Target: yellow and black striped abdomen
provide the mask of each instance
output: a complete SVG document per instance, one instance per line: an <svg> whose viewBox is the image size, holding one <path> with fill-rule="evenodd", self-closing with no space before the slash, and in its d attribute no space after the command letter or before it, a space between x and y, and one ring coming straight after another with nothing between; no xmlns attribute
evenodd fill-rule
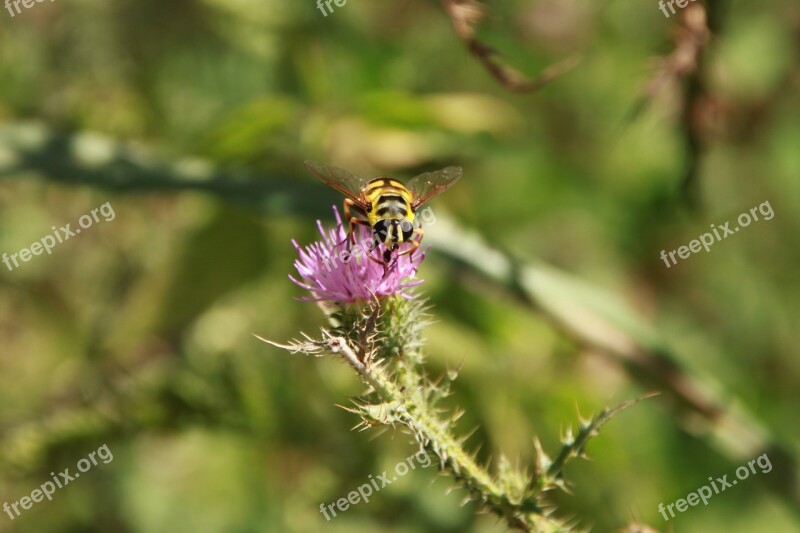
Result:
<svg viewBox="0 0 800 533"><path fill-rule="evenodd" d="M411 238L413 228L414 216L411 206L413 196L409 190L400 182L386 178L379 178L370 182L364 191L364 198L370 207L367 214L369 223L373 230L378 240L390 249L395 249L399 245Z"/></svg>
<svg viewBox="0 0 800 533"><path fill-rule="evenodd" d="M413 224L414 214L411 208L412 195L404 185L397 181L385 178L379 178L370 182L364 192L365 199L369 204L371 208L368 213L369 223L373 228L379 220L399 220L406 219Z"/></svg>

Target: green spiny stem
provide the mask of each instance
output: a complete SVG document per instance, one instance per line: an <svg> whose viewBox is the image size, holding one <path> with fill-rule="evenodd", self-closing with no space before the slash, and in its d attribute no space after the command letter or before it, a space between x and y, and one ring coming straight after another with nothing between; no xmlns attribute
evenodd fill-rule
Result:
<svg viewBox="0 0 800 533"><path fill-rule="evenodd" d="M409 390L393 381L380 365L362 362L345 337L326 335L327 346L330 351L343 357L359 374L366 384L370 386L385 404L394 406L392 414L396 420L406 425L426 450L433 452L440 458L442 467L466 488L471 497L502 518L512 527L524 531L547 532L562 532L570 529L553 518L543 515L540 509L529 502L513 501L485 469L478 465L473 458L464 451L463 442L450 433L447 422L440 419L423 400L420 388Z"/></svg>
<svg viewBox="0 0 800 533"><path fill-rule="evenodd" d="M583 455L586 444L596 434L602 426L622 411L643 400L652 397L658 394L649 393L634 399L629 400L610 408L606 408L589 421L581 421L578 434L573 438L571 429L564 440L562 448L558 456L544 471L538 480L539 486L559 486L561 483L562 469L571 458Z"/></svg>
<svg viewBox="0 0 800 533"><path fill-rule="evenodd" d="M420 371L423 362L421 332L427 322L425 318L425 302L421 300L407 300L399 296L386 300L381 326L384 336L384 346L388 346L395 364L398 382L413 394L421 391L424 383L424 379ZM381 349L386 352L386 347Z"/></svg>

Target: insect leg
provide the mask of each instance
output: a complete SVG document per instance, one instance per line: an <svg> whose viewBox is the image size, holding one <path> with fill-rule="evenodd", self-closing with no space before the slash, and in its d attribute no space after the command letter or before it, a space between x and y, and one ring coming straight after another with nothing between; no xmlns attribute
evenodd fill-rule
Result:
<svg viewBox="0 0 800 533"><path fill-rule="evenodd" d="M360 207L352 200L348 198L345 198L344 203L344 213L345 217L349 222L349 232L348 236L351 242L351 245L355 245L355 231L356 225L363 225L370 227L368 222L364 220L352 215L351 208L355 211L361 212Z"/></svg>
<svg viewBox="0 0 800 533"><path fill-rule="evenodd" d="M384 261L377 259L371 255L367 255L368 258L377 264L384 266L384 268L386 267L386 263Z"/></svg>
<svg viewBox="0 0 800 533"><path fill-rule="evenodd" d="M413 231L414 234L419 236L418 240L410 239L408 241L413 247L403 252L398 254L398 258L403 255L410 254L410 257L413 257L414 252L418 249L421 243L424 234L424 230L420 227Z"/></svg>
<svg viewBox="0 0 800 533"><path fill-rule="evenodd" d="M349 235L352 245L356 245L355 234L355 227L358 225L362 225L371 228L368 222L364 220L360 219L356 217L350 217L350 230Z"/></svg>
<svg viewBox="0 0 800 533"><path fill-rule="evenodd" d="M401 256L409 254L413 254L419 247L421 243L417 240L409 240L408 243L412 245L412 247L402 252L398 253L397 258L401 257Z"/></svg>

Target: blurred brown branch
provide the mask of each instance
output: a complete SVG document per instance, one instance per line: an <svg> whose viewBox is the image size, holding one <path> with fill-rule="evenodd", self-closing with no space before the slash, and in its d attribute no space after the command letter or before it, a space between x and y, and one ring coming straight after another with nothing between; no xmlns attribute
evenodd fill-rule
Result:
<svg viewBox="0 0 800 533"><path fill-rule="evenodd" d="M714 106L705 84L707 62L705 60L707 48L711 41L712 29L717 32L720 26L718 13L720 2L711 1L707 5L695 4L685 8L681 14L680 21L675 33L675 47L670 54L658 60L656 72L651 79L631 114L631 120L636 119L666 87L672 86L677 87L683 82L680 94L681 113L679 126L682 132L686 153L686 165L678 190L689 206L697 205L698 186L697 182L708 129L707 121L710 116L709 110Z"/></svg>
<svg viewBox="0 0 800 533"><path fill-rule="evenodd" d="M697 72L701 57L701 53L709 38L709 33L705 8L700 5L693 5L685 9L681 24L677 29L675 38L676 42L674 50L668 55L658 60L658 66L657 71L648 84L634 114L640 113L668 84L676 83L682 78Z"/></svg>
<svg viewBox="0 0 800 533"><path fill-rule="evenodd" d="M444 7L451 19L456 33L465 43L471 54L483 65L485 69L507 89L514 92L535 92L541 89L555 79L574 68L581 61L581 56L577 54L571 56L547 68L535 79L528 79L521 73L509 67L500 64L496 59L497 51L479 40L475 34L475 29L485 14L485 7L476 0L443 0Z"/></svg>

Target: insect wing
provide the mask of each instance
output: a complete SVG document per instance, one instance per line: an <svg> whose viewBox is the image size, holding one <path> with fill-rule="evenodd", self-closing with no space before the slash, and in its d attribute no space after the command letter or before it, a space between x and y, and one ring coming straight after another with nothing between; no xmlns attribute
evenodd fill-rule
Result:
<svg viewBox="0 0 800 533"><path fill-rule="evenodd" d="M424 173L410 180L406 185L414 197L412 207L415 209L449 188L462 176L462 167L448 167L438 171Z"/></svg>
<svg viewBox="0 0 800 533"><path fill-rule="evenodd" d="M369 182L369 180L353 174L346 170L341 168L316 163L312 161L305 161L306 168L316 177L326 184L342 193L360 205L363 204L362 191Z"/></svg>

